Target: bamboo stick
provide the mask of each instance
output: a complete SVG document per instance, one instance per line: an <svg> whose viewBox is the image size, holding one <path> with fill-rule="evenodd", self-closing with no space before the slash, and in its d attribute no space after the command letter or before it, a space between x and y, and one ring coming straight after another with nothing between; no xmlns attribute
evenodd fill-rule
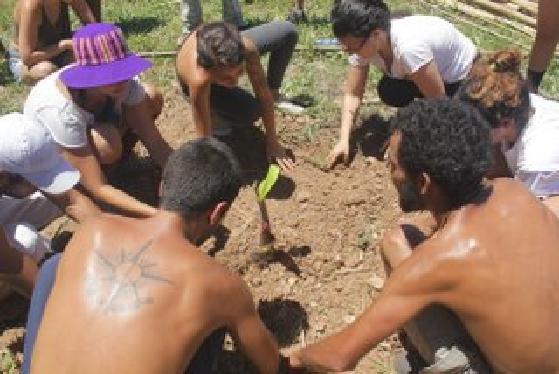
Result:
<svg viewBox="0 0 559 374"><path fill-rule="evenodd" d="M538 11L538 7L537 3L535 3L525 0L509 0L513 3L517 5L522 9L530 13L531 15L536 16Z"/></svg>
<svg viewBox="0 0 559 374"><path fill-rule="evenodd" d="M518 23L502 17L498 16L483 9L477 8L467 4L457 1L453 1L451 4L458 10L463 13L469 16L476 18L482 18L497 24L505 24L513 28L518 31L523 33L531 37L535 37L536 31L532 28L526 25Z"/></svg>
<svg viewBox="0 0 559 374"><path fill-rule="evenodd" d="M520 43L519 41L505 35L499 33L492 29L483 26L479 24L459 16L452 12L441 8L440 6L434 4L429 1L425 0L419 0L422 4L432 8L438 12L461 23L481 30L502 40L504 40L514 45L526 50L526 49L530 48ZM465 14L471 17L471 14ZM473 16L474 20L477 17Z"/></svg>
<svg viewBox="0 0 559 374"><path fill-rule="evenodd" d="M536 20L532 17L526 15L517 11L515 11L505 6L492 2L488 0L464 0L467 2L479 6L488 10L492 12L495 12L501 15L512 18L519 22L535 28L536 26Z"/></svg>

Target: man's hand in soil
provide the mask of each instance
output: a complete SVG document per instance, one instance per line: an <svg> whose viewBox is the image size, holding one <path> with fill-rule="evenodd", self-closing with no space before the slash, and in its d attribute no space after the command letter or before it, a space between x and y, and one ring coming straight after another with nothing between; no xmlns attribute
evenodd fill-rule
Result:
<svg viewBox="0 0 559 374"><path fill-rule="evenodd" d="M267 157L270 162L276 162L284 172L292 170L294 168L295 164L293 157L289 153L287 149L281 145L277 139L273 139L268 141L266 147Z"/></svg>
<svg viewBox="0 0 559 374"><path fill-rule="evenodd" d="M328 168L331 169L337 164L341 161L345 165L347 166L349 162L349 142L340 140L333 149L330 153L328 157Z"/></svg>

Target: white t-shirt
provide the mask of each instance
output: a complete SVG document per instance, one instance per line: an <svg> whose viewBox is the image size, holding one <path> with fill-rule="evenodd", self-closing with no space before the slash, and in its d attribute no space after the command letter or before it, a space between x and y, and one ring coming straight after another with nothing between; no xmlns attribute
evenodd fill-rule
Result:
<svg viewBox="0 0 559 374"><path fill-rule="evenodd" d="M513 173L515 178L523 183L536 195L542 197L553 195L559 195L559 148L557 144L559 137L559 103L546 99L534 94L530 94L530 104L535 111L522 133L512 148L503 151L509 168Z"/></svg>
<svg viewBox="0 0 559 374"><path fill-rule="evenodd" d="M389 70L384 64L384 60L377 55L369 59L362 58L358 54L349 55L349 63L353 66L365 66L369 64L375 65L387 75L393 78L403 79L433 60L445 83L453 83L466 78L469 73L473 62L478 52L472 41L455 28L452 24L441 18L432 16L409 16L391 20L390 37L393 55L393 63Z"/></svg>
<svg viewBox="0 0 559 374"><path fill-rule="evenodd" d="M88 144L87 128L94 125L95 119L93 114L84 110L71 100L63 95L57 86L57 80L62 70L55 72L38 82L32 89L24 105L23 111L24 115L47 128L55 142L65 148L79 148L84 147ZM116 111L120 112L122 105L137 105L144 99L146 94L137 77L129 81L127 89L123 93L122 97L114 103Z"/></svg>

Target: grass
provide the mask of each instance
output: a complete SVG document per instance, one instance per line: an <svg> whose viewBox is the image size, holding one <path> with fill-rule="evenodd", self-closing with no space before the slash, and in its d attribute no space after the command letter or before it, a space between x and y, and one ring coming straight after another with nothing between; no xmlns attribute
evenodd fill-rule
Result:
<svg viewBox="0 0 559 374"><path fill-rule="evenodd" d="M287 73L282 90L290 96L309 96L314 105L309 109L310 123L302 127L302 138L312 141L317 129L323 127L338 126L339 121L340 91L347 67L346 57L340 52L325 53L312 51L313 40L318 37L331 37L331 30L328 21L331 0L314 0L308 2L307 10L310 20L308 24L299 25L299 45L310 49L296 53ZM127 0L125 1L103 1L103 14L104 20L118 23L126 33L130 49L134 51L168 51L176 49L176 41L180 31L179 0ZM431 5L425 0L413 2L398 0L387 0L392 9L410 10L415 13L443 16L452 22L475 42L483 50L496 50L511 45L508 40L495 37L452 16L457 14L454 10ZM241 0L245 20L250 24L257 24L277 19L284 19L290 6L288 1L254 0L251 5ZM5 87L0 93L0 115L15 110L20 110L28 88L14 82L10 77L6 64L0 65L0 81ZM155 67L147 74L147 79L167 89L175 79L173 58L154 58ZM12 10L15 0L3 0L3 5L0 9L0 34L6 46L11 35ZM559 97L559 67L555 61L545 76L541 91L548 96ZM528 47L532 41L526 36L501 25L482 23L484 27L488 27ZM203 1L204 14L206 21L221 19L221 0ZM380 74L372 68L369 80L368 96L376 95L374 85Z"/></svg>

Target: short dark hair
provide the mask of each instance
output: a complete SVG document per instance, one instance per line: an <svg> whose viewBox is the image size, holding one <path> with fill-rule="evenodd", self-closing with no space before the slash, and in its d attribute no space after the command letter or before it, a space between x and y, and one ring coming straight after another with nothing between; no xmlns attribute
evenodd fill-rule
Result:
<svg viewBox="0 0 559 374"><path fill-rule="evenodd" d="M528 84L522 77L520 72L521 66L521 53L517 50L505 50L494 53L484 60L475 63L468 77L456 93L455 97L474 106L490 124L494 128L499 126L501 118L513 118L520 131L525 127L528 122L531 108L530 104Z"/></svg>
<svg viewBox="0 0 559 374"><path fill-rule="evenodd" d="M231 203L237 195L241 185L241 173L239 164L229 147L223 143L213 138L203 138L186 142L170 156L163 173L162 184L162 193L160 205L162 209L177 212L185 218L193 218L203 213L220 202Z"/></svg>
<svg viewBox="0 0 559 374"><path fill-rule="evenodd" d="M437 99L416 100L407 107L399 110L391 124L392 130L401 133L401 140L397 157L404 170L412 176L416 176L422 173L428 174L445 195L452 207L458 207L470 201L475 193L481 190L481 183L492 162L490 131L489 125L473 107L461 102L445 98Z"/></svg>
<svg viewBox="0 0 559 374"><path fill-rule="evenodd" d="M236 26L223 22L206 23L196 30L197 44L197 63L204 68L208 69L217 66L234 66L243 62L245 58L244 53L244 47L240 32Z"/></svg>
<svg viewBox="0 0 559 374"><path fill-rule="evenodd" d="M334 35L338 38L344 37L349 35L355 37L368 37L373 30L378 29L386 31L390 30L390 11L386 4L381 0L334 0L331 16L332 24Z"/></svg>

